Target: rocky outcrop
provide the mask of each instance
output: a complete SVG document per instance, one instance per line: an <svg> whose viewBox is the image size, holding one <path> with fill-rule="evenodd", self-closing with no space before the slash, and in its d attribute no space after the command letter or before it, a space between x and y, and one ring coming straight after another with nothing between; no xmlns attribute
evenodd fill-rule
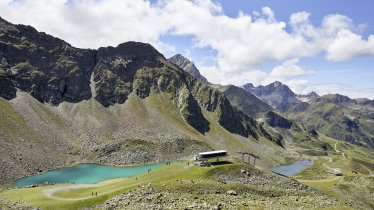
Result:
<svg viewBox="0 0 374 210"><path fill-rule="evenodd" d="M5 57L7 68L2 67L2 72L6 71L1 80L9 85L7 90L1 95L6 95L8 99L15 97L14 88L18 88L22 91L28 92L39 101L51 103L57 105L63 101L76 102L91 98L91 94L89 84L89 79L95 63L95 52L92 50L78 49L59 39L51 36L44 33L40 33L30 26L18 25L13 25L1 19L0 20L2 26L0 29L0 55L3 67ZM1 86L6 86L2 82Z"/></svg>
<svg viewBox="0 0 374 210"><path fill-rule="evenodd" d="M167 60L180 68L186 71L198 80L205 84L210 84L205 77L201 75L199 70L196 67L194 63L183 56L179 54L177 54Z"/></svg>
<svg viewBox="0 0 374 210"><path fill-rule="evenodd" d="M11 79L11 75L9 75L6 71L9 67L7 60L4 57L0 56L0 97L2 97L8 100L9 100L16 97L16 90L15 85L14 85L12 80Z"/></svg>
<svg viewBox="0 0 374 210"><path fill-rule="evenodd" d="M208 131L209 131L209 123L204 117L199 106L199 105L190 92L187 88L182 88L179 94L178 102L178 106L180 110L180 112L185 121L187 122L193 127L201 133L203 134Z"/></svg>
<svg viewBox="0 0 374 210"><path fill-rule="evenodd" d="M95 99L105 106L109 106L118 103L124 103L129 95L133 90L133 83L136 72L141 69L151 68L155 68L163 66L160 60L165 58L155 49L151 45L137 42L127 42L114 47L99 48L96 58L96 65L94 71L94 80L96 83L96 95Z"/></svg>

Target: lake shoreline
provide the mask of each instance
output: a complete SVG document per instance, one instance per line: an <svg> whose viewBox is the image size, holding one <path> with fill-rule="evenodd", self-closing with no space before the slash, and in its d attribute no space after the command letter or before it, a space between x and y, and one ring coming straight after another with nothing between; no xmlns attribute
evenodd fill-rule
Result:
<svg viewBox="0 0 374 210"><path fill-rule="evenodd" d="M69 167L64 167L43 172L35 175L24 177L15 181L11 184L11 187L32 187L44 185L63 184L95 184L106 181L112 179L130 177L136 176L150 171L158 168L166 164L165 163L161 163L145 164L133 166L114 166L92 163L82 163Z"/></svg>
<svg viewBox="0 0 374 210"><path fill-rule="evenodd" d="M313 165L313 160L309 160L298 160L293 163L289 164L284 164L274 167L268 169L271 171L279 175L287 177L290 177Z"/></svg>

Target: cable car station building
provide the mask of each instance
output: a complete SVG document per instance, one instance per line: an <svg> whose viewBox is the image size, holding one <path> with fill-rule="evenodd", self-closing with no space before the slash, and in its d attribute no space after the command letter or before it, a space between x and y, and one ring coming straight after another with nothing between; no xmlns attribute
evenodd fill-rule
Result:
<svg viewBox="0 0 374 210"><path fill-rule="evenodd" d="M228 156L228 154L226 150L217 150L219 151L214 151L204 152L198 153L197 157L196 155L196 160L201 161L212 159L217 159L218 162L219 160L219 158Z"/></svg>

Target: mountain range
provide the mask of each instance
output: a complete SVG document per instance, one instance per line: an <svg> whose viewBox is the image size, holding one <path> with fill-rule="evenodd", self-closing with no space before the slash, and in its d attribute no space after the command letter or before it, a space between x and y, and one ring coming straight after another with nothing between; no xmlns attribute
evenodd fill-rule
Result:
<svg viewBox="0 0 374 210"><path fill-rule="evenodd" d="M0 126L0 142L1 170L10 171L0 175L1 182L5 183L20 177L53 168L84 162L93 162L120 165L172 160L191 155L198 151L210 149L225 149L234 152L240 149L255 150L243 142L276 141L275 137L253 118L232 106L223 93L196 79L185 70L171 63L151 45L137 42L127 42L114 47L103 47L96 50L75 48L62 40L37 31L30 26L14 25L0 18L0 103L1 109L0 114L3 121ZM270 158L264 158L264 163L275 163L280 161Z"/></svg>
<svg viewBox="0 0 374 210"><path fill-rule="evenodd" d="M364 99L352 99L346 96L335 94L331 94L320 96L316 93L312 92L306 95L299 95L295 93L286 85L276 81L268 85L255 87L252 83L248 83L240 87L231 85L227 86L215 85L210 85L223 93L233 106L244 112L247 115L259 120L266 119L267 124L275 128L274 118L283 119L281 124L286 125L289 129L292 121L301 123L310 130L318 131L331 137L362 146L374 148L374 123L373 119L374 111L374 100ZM189 61L178 54L179 61L175 63L175 56L172 62L177 65Z"/></svg>
<svg viewBox="0 0 374 210"><path fill-rule="evenodd" d="M314 92L306 95L297 95L287 86L279 82L275 82L265 86L261 86L255 87L249 83L243 86L245 90L253 94L270 105L284 116L291 120L301 122L305 125L331 137L367 147L374 148L374 123L373 119L374 111L374 100L366 99L352 99L346 96L335 94L331 94L320 96Z"/></svg>
<svg viewBox="0 0 374 210"><path fill-rule="evenodd" d="M0 117L3 121L0 125L0 170L9 172L0 174L0 183L8 183L18 178L55 168L85 162L94 162L113 165L128 165L177 159L190 156L201 150L225 149L234 154L239 151L247 151L259 156L259 165L268 166L277 165L300 155L293 148L319 148L323 154L334 149L319 139L321 134L367 147L374 148L374 102L367 99L353 99L338 95L319 96L314 93L302 96L296 94L287 86L277 81L269 85L254 87L251 83L241 87L210 84L201 74L193 62L179 54L167 59L151 45L138 42L127 42L114 47L102 47L96 50L75 48L65 41L36 30L30 26L12 24L0 18Z"/></svg>

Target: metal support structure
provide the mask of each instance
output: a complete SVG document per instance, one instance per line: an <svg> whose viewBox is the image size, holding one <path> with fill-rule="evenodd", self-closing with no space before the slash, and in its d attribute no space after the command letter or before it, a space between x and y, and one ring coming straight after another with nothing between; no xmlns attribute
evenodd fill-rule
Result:
<svg viewBox="0 0 374 210"><path fill-rule="evenodd" d="M246 163L251 164L250 159L251 161L251 157L253 157L254 161L253 159L253 165L254 167L256 163L256 159L260 159L259 157L253 154L247 152L241 151L237 152L237 153L242 155L242 161L245 162L244 158L246 154L247 156L248 154L248 162Z"/></svg>

